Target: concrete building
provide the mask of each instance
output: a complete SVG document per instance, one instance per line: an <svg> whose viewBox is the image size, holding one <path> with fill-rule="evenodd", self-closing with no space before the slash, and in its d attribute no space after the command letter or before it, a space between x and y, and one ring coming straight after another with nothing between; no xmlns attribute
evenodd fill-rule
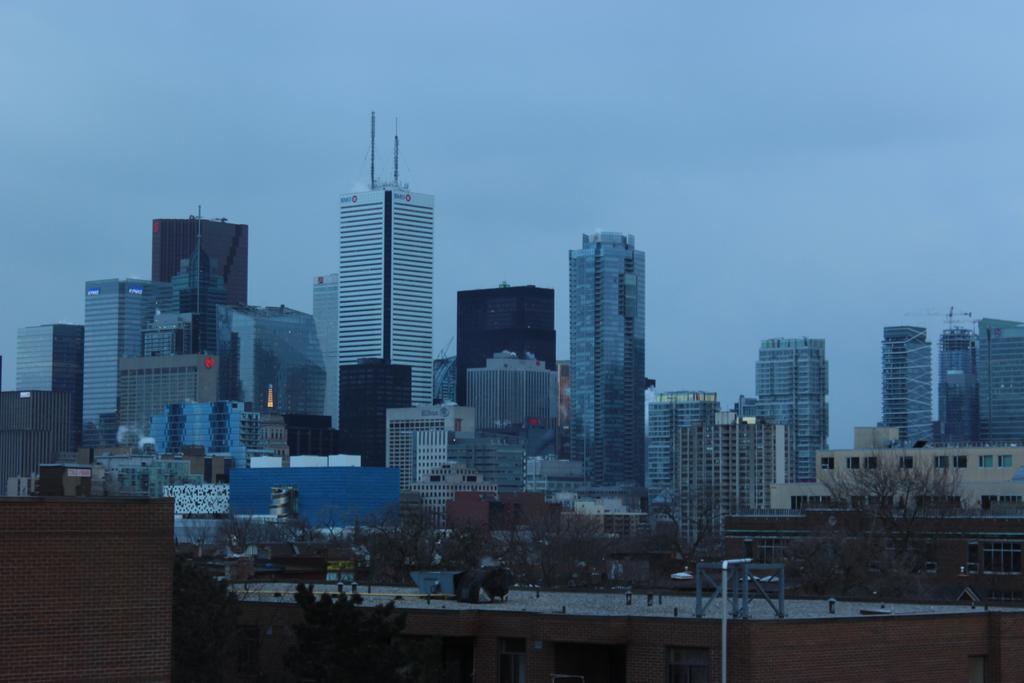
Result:
<svg viewBox="0 0 1024 683"><path fill-rule="evenodd" d="M789 426L794 445L794 457L786 468L786 479L793 481L814 481L814 453L827 447L829 429L828 392L828 364L825 357L825 339L789 338L768 339L761 342L755 377L758 397L757 414L777 424Z"/></svg>
<svg viewBox="0 0 1024 683"><path fill-rule="evenodd" d="M950 327L942 332L939 341L938 368L938 408L939 442L946 444L968 444L977 442L979 438L979 391L977 365L977 336L972 330L956 327Z"/></svg>
<svg viewBox="0 0 1024 683"><path fill-rule="evenodd" d="M922 327L904 326L884 327L882 346L882 419L879 425L899 428L901 439L911 444L919 440L932 440L932 395L931 344L927 339L927 329Z"/></svg>
<svg viewBox="0 0 1024 683"><path fill-rule="evenodd" d="M120 423L119 439L129 444L137 442L140 437L151 436L150 423L154 417L162 415L166 406L188 402L207 403L217 401L221 395L218 366L219 360L216 356L198 355L135 357L120 359L117 386L117 407Z"/></svg>
<svg viewBox="0 0 1024 683"><path fill-rule="evenodd" d="M761 418L738 418L733 412L718 412L713 423L699 422L681 429L674 487L678 497L678 522L687 541L694 544L710 536L722 533L726 516L744 510L765 508L769 503L773 485L784 483L784 469L791 449L786 426L773 424Z"/></svg>
<svg viewBox="0 0 1024 683"><path fill-rule="evenodd" d="M339 416L338 329L338 273L332 273L315 277L313 287L313 315L325 370L325 381L324 404L321 414L330 416L334 429L340 428Z"/></svg>
<svg viewBox="0 0 1024 683"><path fill-rule="evenodd" d="M978 321L978 359L980 435L981 441L993 443L1024 443L1024 323L986 318Z"/></svg>
<svg viewBox="0 0 1024 683"><path fill-rule="evenodd" d="M583 463L579 461L537 456L526 459L526 472L525 487L527 492L552 493L581 490L586 485Z"/></svg>
<svg viewBox="0 0 1024 683"><path fill-rule="evenodd" d="M456 402L460 405L470 405L467 373L470 369L486 367L488 360L505 351L513 353L519 358L532 358L541 362L543 369L556 370L555 361L556 335L554 323L554 290L532 286L501 286L494 288L458 291L457 300L457 359Z"/></svg>
<svg viewBox="0 0 1024 683"><path fill-rule="evenodd" d="M77 448L81 440L81 424L84 360L84 325L51 324L19 328L17 335L17 363L16 388L20 391L61 391L69 394L72 414L71 435L72 447Z"/></svg>
<svg viewBox="0 0 1024 683"><path fill-rule="evenodd" d="M361 358L380 358L387 362L412 367L412 404L431 405L433 395L433 269L434 199L432 195L413 192L397 182L385 184L373 179L371 190L343 196L340 203L338 282L338 362L342 365L356 364Z"/></svg>
<svg viewBox="0 0 1024 683"><path fill-rule="evenodd" d="M603 232L583 237L581 248L570 252L570 336L572 441L571 458L584 462L588 478L597 485L642 484L644 479L645 303L645 253L636 249L633 235Z"/></svg>
<svg viewBox="0 0 1024 683"><path fill-rule="evenodd" d="M452 462L445 462L425 472L423 476L409 485L409 491L420 497L424 508L431 516L434 523L438 528L447 528L447 506L457 492L470 492L496 494L498 489L494 484L486 481L479 473L460 463Z"/></svg>
<svg viewBox="0 0 1024 683"><path fill-rule="evenodd" d="M816 454L816 481L780 484L772 487L771 507L775 509L796 509L832 503L829 481L836 478L857 477L861 472L887 468L912 471L920 475L950 476L954 478L961 508L1020 508L1024 503L1024 446L1016 445L931 446L915 448L901 446L896 428L862 428L855 428L854 449L822 450Z"/></svg>
<svg viewBox="0 0 1024 683"><path fill-rule="evenodd" d="M499 493L508 493L524 491L525 485L526 450L520 439L513 436L503 435L457 436L447 445L447 461L459 463L476 472L486 481L494 485Z"/></svg>
<svg viewBox="0 0 1024 683"><path fill-rule="evenodd" d="M48 391L11 391L0 393L0 480L6 488L9 478L28 477L35 473L40 464L57 461L62 453L71 451L73 446L72 435L71 394L66 392Z"/></svg>
<svg viewBox="0 0 1024 683"><path fill-rule="evenodd" d="M170 283L131 279L125 280L109 279L89 281L85 286L85 315L83 385L83 446L115 446L120 421L117 414L119 359L142 356L143 330L152 322L156 309L169 302L171 295Z"/></svg>
<svg viewBox="0 0 1024 683"><path fill-rule="evenodd" d="M668 492L671 496L676 489L676 476L674 468L678 460L681 444L681 429L697 424L714 425L715 415L720 411L720 404L716 393L703 391L675 391L658 393L653 401L647 403L647 432L646 487L651 491L660 494Z"/></svg>
<svg viewBox="0 0 1024 683"><path fill-rule="evenodd" d="M427 472L435 467L447 462L447 446L457 433L475 434L475 412L473 408L457 406L419 406L421 407L387 409L386 414L387 425L386 436L386 466L398 469L401 474L400 482L403 491Z"/></svg>
<svg viewBox="0 0 1024 683"><path fill-rule="evenodd" d="M519 358L512 352L501 352L486 360L486 367L467 369L467 386L468 404L476 410L476 426L481 431L517 434L532 426L554 432L557 424L557 373L553 370L548 370L542 361L532 358Z"/></svg>

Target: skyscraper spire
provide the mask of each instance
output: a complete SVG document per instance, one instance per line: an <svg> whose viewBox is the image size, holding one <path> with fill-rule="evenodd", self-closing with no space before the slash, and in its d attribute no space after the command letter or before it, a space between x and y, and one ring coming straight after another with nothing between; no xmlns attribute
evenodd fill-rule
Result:
<svg viewBox="0 0 1024 683"><path fill-rule="evenodd" d="M398 165L399 152L398 120L396 116L395 123L394 150L393 171L393 181L395 186L397 187L399 182L399 163Z"/></svg>
<svg viewBox="0 0 1024 683"><path fill-rule="evenodd" d="M375 111L371 111L371 147L370 151L371 157L370 182L370 190L376 190L375 165Z"/></svg>

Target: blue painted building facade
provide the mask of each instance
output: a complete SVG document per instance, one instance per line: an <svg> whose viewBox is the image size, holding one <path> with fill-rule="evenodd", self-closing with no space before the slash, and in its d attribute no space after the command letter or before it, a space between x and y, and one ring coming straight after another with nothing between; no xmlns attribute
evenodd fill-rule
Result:
<svg viewBox="0 0 1024 683"><path fill-rule="evenodd" d="M273 487L293 487L297 492L298 515L315 526L348 526L371 519L397 507L399 500L399 472L397 468L365 467L284 467L268 468L236 469L231 473L231 514L266 515L270 512Z"/></svg>

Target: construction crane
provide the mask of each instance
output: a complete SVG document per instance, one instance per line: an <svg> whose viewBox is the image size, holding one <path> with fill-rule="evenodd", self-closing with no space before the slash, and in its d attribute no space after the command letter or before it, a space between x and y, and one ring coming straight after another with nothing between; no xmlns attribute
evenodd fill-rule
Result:
<svg viewBox="0 0 1024 683"><path fill-rule="evenodd" d="M934 309L929 309L925 311L913 311L905 313L905 317L912 317L916 318L925 317L942 317L946 322L946 327L949 329L959 326L964 326L978 322L978 320L973 318L971 312L958 310L954 306L950 306L947 312Z"/></svg>

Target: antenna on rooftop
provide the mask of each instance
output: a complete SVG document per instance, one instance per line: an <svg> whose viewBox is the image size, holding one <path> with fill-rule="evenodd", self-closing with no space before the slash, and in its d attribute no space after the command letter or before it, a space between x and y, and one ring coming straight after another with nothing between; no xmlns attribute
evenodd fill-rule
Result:
<svg viewBox="0 0 1024 683"><path fill-rule="evenodd" d="M371 179L370 190L376 190L375 170L375 111L371 111L371 166L370 173Z"/></svg>
<svg viewBox="0 0 1024 683"><path fill-rule="evenodd" d="M397 187L399 182L399 148L398 125L398 120L396 116L395 121L394 152L393 167L393 181L395 186Z"/></svg>

